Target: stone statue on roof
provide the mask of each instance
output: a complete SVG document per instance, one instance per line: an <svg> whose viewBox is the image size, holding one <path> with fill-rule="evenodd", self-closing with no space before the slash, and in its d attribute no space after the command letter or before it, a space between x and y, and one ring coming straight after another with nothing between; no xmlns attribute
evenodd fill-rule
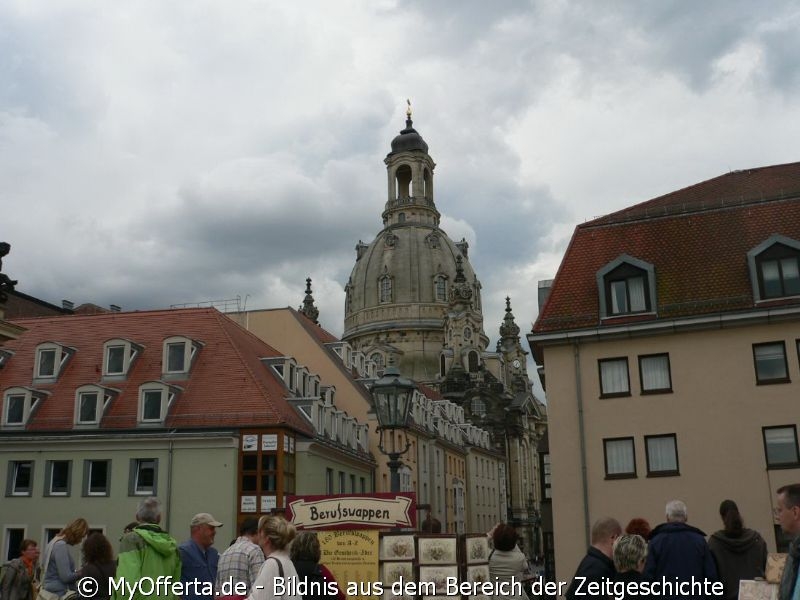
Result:
<svg viewBox="0 0 800 600"><path fill-rule="evenodd" d="M5 303L7 299L6 291L13 290L18 281L10 279L7 275L0 272L0 299L0 303ZM0 242L0 271L2 270L2 258L9 254L11 246L6 242Z"/></svg>

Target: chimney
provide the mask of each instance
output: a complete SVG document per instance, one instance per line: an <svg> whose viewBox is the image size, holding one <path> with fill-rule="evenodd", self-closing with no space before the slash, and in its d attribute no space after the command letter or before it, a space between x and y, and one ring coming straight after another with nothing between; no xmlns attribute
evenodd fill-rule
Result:
<svg viewBox="0 0 800 600"><path fill-rule="evenodd" d="M541 312L542 308L546 301L549 296L553 282L552 278L548 280L540 280L538 283L538 304L539 312Z"/></svg>
<svg viewBox="0 0 800 600"><path fill-rule="evenodd" d="M69 310L73 310L74 308L74 303L71 301L63 298L62 303L62 308Z"/></svg>
<svg viewBox="0 0 800 600"><path fill-rule="evenodd" d="M118 305L112 304L111 303L109 307L111 312L119 312L121 311L121 307Z"/></svg>

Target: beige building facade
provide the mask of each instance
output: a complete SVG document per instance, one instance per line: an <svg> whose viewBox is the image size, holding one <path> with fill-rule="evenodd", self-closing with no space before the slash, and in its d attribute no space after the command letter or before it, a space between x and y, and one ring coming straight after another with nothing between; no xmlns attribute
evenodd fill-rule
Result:
<svg viewBox="0 0 800 600"><path fill-rule="evenodd" d="M423 385L413 394L410 429L405 434L397 433L396 445L400 448L405 447L407 437L408 451L401 456L400 491L416 493L418 505L426 507L418 516L421 522L428 514L443 523L443 530L453 532L482 532L482 525L490 516L495 519L492 524L504 518L500 508L480 511L484 518L479 521L477 512L472 510L472 493L466 483L466 464L473 452L480 453L487 465L492 462L494 471L500 471L497 464L503 460L503 455L492 450L489 433L466 422L463 409L442 397L437 391ZM234 320L282 353L292 356L320 377L320 392L337 405L335 413L339 419L363 423L364 444L375 461L374 477L366 484L366 492L390 492L390 476L386 456L382 454L379 445L380 438L369 389L383 367L325 330L315 322L317 315L309 283L301 311L288 308L256 310L230 315ZM329 466L333 473L333 486L307 482L318 493L349 493L354 483L357 494L362 489L360 474L352 478L345 469Z"/></svg>
<svg viewBox="0 0 800 600"><path fill-rule="evenodd" d="M528 340L539 363L543 365L548 402L551 491L555 539L556 578L570 578L588 545L590 524L602 516L615 516L624 526L633 517L644 517L654 526L664 521L665 502L678 498L687 503L690 523L710 535L721 527L718 509L722 500L731 499L737 503L747 526L760 531L773 552L783 541L771 512L777 487L800 480L797 430L800 420L797 402L800 378L800 190L800 163L734 172L578 226Z"/></svg>

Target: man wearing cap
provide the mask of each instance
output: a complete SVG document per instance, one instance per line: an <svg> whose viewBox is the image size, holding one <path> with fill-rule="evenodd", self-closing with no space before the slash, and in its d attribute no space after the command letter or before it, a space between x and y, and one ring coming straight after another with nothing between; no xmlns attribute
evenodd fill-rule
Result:
<svg viewBox="0 0 800 600"><path fill-rule="evenodd" d="M185 586L184 600L210 600L213 594L217 575L219 553L213 546L216 529L224 525L208 513L198 513L190 520L190 539L182 543L179 547L182 565L181 580Z"/></svg>
<svg viewBox="0 0 800 600"><path fill-rule="evenodd" d="M258 543L258 519L251 517L244 519L239 529L239 536L230 547L221 554L219 560L217 578L217 590L224 595L248 595L265 560L264 554ZM245 588L242 592L242 583Z"/></svg>

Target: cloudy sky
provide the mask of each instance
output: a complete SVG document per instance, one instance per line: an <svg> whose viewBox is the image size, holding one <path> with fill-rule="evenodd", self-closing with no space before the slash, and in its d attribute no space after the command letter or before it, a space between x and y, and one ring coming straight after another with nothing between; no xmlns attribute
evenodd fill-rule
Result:
<svg viewBox="0 0 800 600"><path fill-rule="evenodd" d="M0 4L0 238L13 244L2 270L20 282L17 289L60 305L61 299L141 309L240 297L248 309L301 304L306 276L312 276L322 324L337 335L342 331L344 291L358 240L370 241L379 230L386 191L385 157L391 139L404 127L405 98L412 98L415 126L425 138L436 163L436 199L445 232L470 241L470 258L483 284L486 331L494 341L503 315L503 298L510 294L519 325L527 332L536 315L537 280L553 277L575 224L732 170L800 160L800 8L796 2L638 0L629 2L394 1L158 0L116 1L6 0Z"/></svg>

